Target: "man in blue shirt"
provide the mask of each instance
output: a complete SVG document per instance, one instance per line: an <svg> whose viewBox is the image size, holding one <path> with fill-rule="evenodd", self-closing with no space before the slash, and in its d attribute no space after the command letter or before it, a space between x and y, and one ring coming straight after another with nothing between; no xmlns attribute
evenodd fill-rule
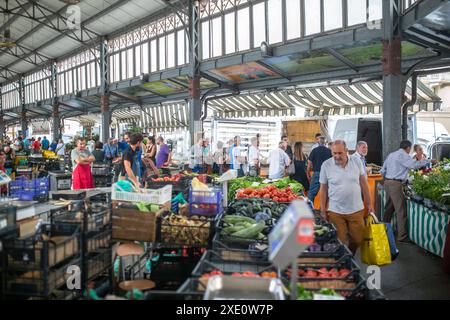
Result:
<svg viewBox="0 0 450 320"><path fill-rule="evenodd" d="M41 142L42 150L48 150L50 145L50 142L46 137L45 135L43 139Z"/></svg>
<svg viewBox="0 0 450 320"><path fill-rule="evenodd" d="M105 144L103 148L103 151L105 155L105 163L110 164L112 164L113 160L117 158L118 156L118 145L115 143L117 139L111 138L109 140L109 143Z"/></svg>
<svg viewBox="0 0 450 320"><path fill-rule="evenodd" d="M384 187L387 201L386 201L383 219L384 222L391 222L392 214L396 211L397 219L398 241L404 243L411 243L408 237L407 220L407 212L406 201L403 189L403 183L407 180L409 169L418 169L431 163L435 164L437 160L430 160L426 159L419 161L414 160L410 155L412 144L409 140L405 140L400 142L400 148L396 151L389 154L386 159L380 172L384 179Z"/></svg>
<svg viewBox="0 0 450 320"><path fill-rule="evenodd" d="M320 188L320 184L319 180L321 167L324 161L325 161L332 157L332 154L330 149L326 147L325 143L325 139L322 135L318 140L319 145L312 150L308 158L307 175L310 176L310 172L313 171L313 176L312 174L310 185L310 189L308 193L308 197L314 204L314 200Z"/></svg>
<svg viewBox="0 0 450 320"><path fill-rule="evenodd" d="M123 140L118 143L118 148L120 153L123 153L129 146L130 134L131 136L130 132L126 132L123 136Z"/></svg>

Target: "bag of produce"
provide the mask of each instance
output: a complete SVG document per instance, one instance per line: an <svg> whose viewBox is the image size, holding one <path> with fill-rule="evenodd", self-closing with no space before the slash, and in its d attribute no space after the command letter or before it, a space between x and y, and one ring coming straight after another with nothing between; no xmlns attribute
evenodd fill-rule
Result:
<svg viewBox="0 0 450 320"><path fill-rule="evenodd" d="M366 224L364 230L364 238L361 249L361 258L363 263L370 265L386 265L392 263L391 256L391 251L385 225L384 223L379 223L375 215L371 214L367 217Z"/></svg>

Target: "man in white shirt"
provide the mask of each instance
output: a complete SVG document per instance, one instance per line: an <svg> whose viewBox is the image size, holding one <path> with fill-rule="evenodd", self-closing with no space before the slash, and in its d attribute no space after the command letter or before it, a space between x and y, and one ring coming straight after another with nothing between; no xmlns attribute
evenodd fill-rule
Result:
<svg viewBox="0 0 450 320"><path fill-rule="evenodd" d="M251 145L249 148L249 156L248 160L249 164L249 175L254 177L259 175L259 168L260 152L257 145L258 141L257 137L253 137L252 139L251 137Z"/></svg>
<svg viewBox="0 0 450 320"><path fill-rule="evenodd" d="M419 161L414 160L410 155L412 144L409 140L405 140L400 142L400 147L397 151L390 153L386 159L380 172L384 178L384 187L386 194L387 201L386 201L383 219L384 222L391 222L393 212L396 212L397 217L398 237L398 241L404 243L409 243L407 228L407 216L406 201L403 189L403 183L407 180L409 169L418 169L430 163L436 163L436 161L426 159Z"/></svg>
<svg viewBox="0 0 450 320"><path fill-rule="evenodd" d="M322 215L328 220L336 226L338 238L345 244L349 235L349 240L348 247L354 255L361 244L363 240L364 222L364 204L361 197L362 192L369 211L373 212L367 180L361 161L353 157L348 157L348 150L343 140L337 140L333 143L332 152L333 157L325 161L322 165L320 173L320 206ZM327 202L329 206L327 209Z"/></svg>
<svg viewBox="0 0 450 320"><path fill-rule="evenodd" d="M364 141L360 141L357 143L356 150L351 156L352 157L353 157L360 160L363 165L364 170L366 170L366 159L368 152L368 146L366 142Z"/></svg>
<svg viewBox="0 0 450 320"><path fill-rule="evenodd" d="M287 147L287 143L285 141L281 141L277 149L273 149L269 155L269 179L279 179L285 176L286 169L290 164L291 160L285 151Z"/></svg>
<svg viewBox="0 0 450 320"><path fill-rule="evenodd" d="M193 155L191 168L193 172L200 173L203 162L203 138L199 138L197 144L193 145L192 150Z"/></svg>
<svg viewBox="0 0 450 320"><path fill-rule="evenodd" d="M242 156L240 148L241 143L241 139L240 136L235 136L234 141L234 145L231 151L231 159L232 169L233 169L237 170L238 176L239 177L240 177L244 176L243 165L246 161L246 157Z"/></svg>

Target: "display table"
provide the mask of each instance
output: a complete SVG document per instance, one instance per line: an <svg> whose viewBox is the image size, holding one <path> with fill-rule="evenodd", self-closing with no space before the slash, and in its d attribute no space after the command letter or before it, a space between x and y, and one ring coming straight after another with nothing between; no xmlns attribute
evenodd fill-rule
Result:
<svg viewBox="0 0 450 320"><path fill-rule="evenodd" d="M450 215L437 209L431 209L420 203L407 199L407 209L408 233L409 239L419 246L432 253L444 258L444 262L450 266L450 247L446 247L446 242L450 244L450 236L448 232L450 221ZM384 189L380 188L378 192L380 196L381 218L382 219L384 215L384 207L386 202ZM392 218L392 225L394 230L398 229L395 211Z"/></svg>
<svg viewBox="0 0 450 320"><path fill-rule="evenodd" d="M437 209L431 209L411 200L407 200L408 222L408 231L410 240L426 250L441 257L446 258L444 255L444 250L446 239L448 235L448 230L450 218L450 215Z"/></svg>

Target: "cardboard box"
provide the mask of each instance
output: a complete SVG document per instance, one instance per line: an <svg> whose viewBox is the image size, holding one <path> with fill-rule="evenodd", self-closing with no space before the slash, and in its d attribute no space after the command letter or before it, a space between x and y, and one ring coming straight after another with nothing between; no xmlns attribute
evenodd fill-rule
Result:
<svg viewBox="0 0 450 320"><path fill-rule="evenodd" d="M35 233L35 229L39 219L38 217L32 217L34 218L30 218L23 220L17 222L17 223L19 227L19 236L20 238L24 238L32 235Z"/></svg>

